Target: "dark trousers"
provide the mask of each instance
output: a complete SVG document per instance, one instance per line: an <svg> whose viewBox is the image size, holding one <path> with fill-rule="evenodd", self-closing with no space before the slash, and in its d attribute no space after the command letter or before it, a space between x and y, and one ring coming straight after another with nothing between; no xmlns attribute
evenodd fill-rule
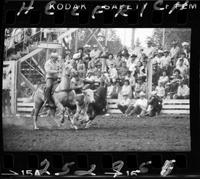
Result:
<svg viewBox="0 0 200 179"><path fill-rule="evenodd" d="M127 116L128 115L140 114L142 110L140 107L141 106L136 106L135 108L132 104L131 107L130 105L126 112Z"/></svg>
<svg viewBox="0 0 200 179"><path fill-rule="evenodd" d="M127 105L122 105L118 104L118 109L124 114L128 107Z"/></svg>
<svg viewBox="0 0 200 179"><path fill-rule="evenodd" d="M54 79L52 78L47 78L46 80L46 84L45 97L44 95L45 99L45 102L47 99L47 102L51 102L52 101L51 97L51 93L53 85Z"/></svg>

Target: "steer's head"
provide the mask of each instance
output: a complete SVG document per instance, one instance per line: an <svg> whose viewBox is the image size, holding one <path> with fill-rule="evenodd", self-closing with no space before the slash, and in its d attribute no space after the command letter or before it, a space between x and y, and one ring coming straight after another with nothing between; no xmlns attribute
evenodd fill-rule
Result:
<svg viewBox="0 0 200 179"><path fill-rule="evenodd" d="M84 97L84 101L89 104L90 103L94 103L95 102L94 95L94 91L90 89L85 89L87 90L83 90Z"/></svg>

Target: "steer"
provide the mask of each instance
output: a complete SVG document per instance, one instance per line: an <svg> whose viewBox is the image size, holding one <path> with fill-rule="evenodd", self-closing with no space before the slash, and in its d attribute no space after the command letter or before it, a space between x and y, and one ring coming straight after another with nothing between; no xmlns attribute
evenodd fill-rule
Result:
<svg viewBox="0 0 200 179"><path fill-rule="evenodd" d="M89 89L85 89L87 90L83 90L83 91L81 94L77 94L76 97L76 112L74 116L73 117L72 122L71 120L73 128L78 129L78 126L82 126L88 122L89 121L89 117L87 113L89 104L93 103L95 102L94 98L94 94L93 90Z"/></svg>

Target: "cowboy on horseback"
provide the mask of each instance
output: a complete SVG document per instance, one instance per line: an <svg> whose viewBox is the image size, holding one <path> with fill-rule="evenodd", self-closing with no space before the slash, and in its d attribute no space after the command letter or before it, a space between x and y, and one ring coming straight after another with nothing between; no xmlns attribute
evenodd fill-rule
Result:
<svg viewBox="0 0 200 179"><path fill-rule="evenodd" d="M51 53L50 58L51 59L47 60L44 66L46 73L46 88L44 98L44 102L45 100L44 105L46 107L53 107L54 105L53 101L51 97L51 93L53 85L53 84L58 78L59 70L59 66L57 62L58 58L59 57L57 53Z"/></svg>

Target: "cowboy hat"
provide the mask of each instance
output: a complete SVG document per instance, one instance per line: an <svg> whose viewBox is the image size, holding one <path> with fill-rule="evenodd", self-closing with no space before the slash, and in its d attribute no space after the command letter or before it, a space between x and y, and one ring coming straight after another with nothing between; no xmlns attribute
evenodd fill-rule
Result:
<svg viewBox="0 0 200 179"><path fill-rule="evenodd" d="M151 94L152 95L156 95L158 93L156 91L152 91Z"/></svg>
<svg viewBox="0 0 200 179"><path fill-rule="evenodd" d="M189 46L189 43L188 42L184 42L183 41L182 46Z"/></svg>
<svg viewBox="0 0 200 179"><path fill-rule="evenodd" d="M91 46L87 44L83 46L85 47L83 48L90 48Z"/></svg>
<svg viewBox="0 0 200 179"><path fill-rule="evenodd" d="M165 50L162 52L166 53L169 53L169 50Z"/></svg>
<svg viewBox="0 0 200 179"><path fill-rule="evenodd" d="M158 50L158 53L161 54L163 53L163 50Z"/></svg>
<svg viewBox="0 0 200 179"><path fill-rule="evenodd" d="M133 54L129 57L133 58L131 57L137 57L137 55L136 54Z"/></svg>
<svg viewBox="0 0 200 179"><path fill-rule="evenodd" d="M179 42L175 41L172 41L172 44L177 44Z"/></svg>
<svg viewBox="0 0 200 179"><path fill-rule="evenodd" d="M79 53L77 53L73 55L73 59L79 59L81 56L81 54Z"/></svg>
<svg viewBox="0 0 200 179"><path fill-rule="evenodd" d="M54 52L52 52L50 56L52 58L58 58L58 56L59 58L58 53Z"/></svg>
<svg viewBox="0 0 200 179"><path fill-rule="evenodd" d="M146 95L142 90L139 94L140 98L141 97L147 96Z"/></svg>

